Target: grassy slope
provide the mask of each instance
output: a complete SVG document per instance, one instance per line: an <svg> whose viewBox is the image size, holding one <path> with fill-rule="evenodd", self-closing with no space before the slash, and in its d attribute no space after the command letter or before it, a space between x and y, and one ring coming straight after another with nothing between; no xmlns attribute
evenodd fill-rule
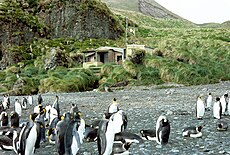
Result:
<svg viewBox="0 0 230 155"><path fill-rule="evenodd" d="M129 43L144 44L155 49L152 56L148 57L145 62L146 67L156 67L160 72L161 79L167 81L191 85L191 84L214 83L220 80L230 80L229 68L230 64L229 60L230 58L230 30L222 28L214 28L200 27L185 21L177 20L156 19L137 13L129 11L113 10L118 14L123 17L125 16L136 23L137 23L138 27L136 27L136 35L129 34ZM229 23L225 23L226 26Z"/></svg>
<svg viewBox="0 0 230 155"><path fill-rule="evenodd" d="M200 27L185 21L169 19L155 19L137 12L113 9L113 12L117 14L124 24L124 18L128 17L130 23L129 28L135 28L136 32L135 36L129 32L128 37L129 43L142 44L154 48L152 55L148 55L145 59L143 65L134 65L127 61L123 67L114 68L111 66L105 66L101 71L103 75L99 81L102 86L106 84L112 85L118 82L121 82L127 79L131 81L131 84L154 84L161 83L161 79L165 82L172 82L190 85L197 84L214 83L220 80L230 80L230 29ZM45 54L39 57L31 64L24 64L25 68L20 68L23 75L33 75L33 81L40 91L44 92L49 91L64 92L80 90L85 90L90 85L89 80L94 81L95 81L96 77L92 76L90 71L85 71L82 73L77 70L72 70L72 72L68 72L65 68L58 69L53 71L44 71L43 66L41 65L37 71L38 66L33 67L33 64L42 64L42 58ZM100 46L124 46L123 38L115 41L95 40L81 42L62 38L63 39L49 40L40 40L32 44L33 51L39 53L44 52L43 46L47 48L46 51L50 51L50 49L55 48L65 49L66 52L73 54L87 48L96 48ZM5 91L11 88L11 84L16 81L15 76L12 72L17 72L16 68L11 68L3 72L0 71L1 76L0 81L4 81L5 85L1 88L0 84L0 92ZM81 77L81 81L73 81L75 75ZM90 75L88 80L83 80L87 77L86 73ZM58 82L62 85L58 85L54 82ZM77 82L80 85L73 85ZM8 80L4 80L6 76ZM223 23L226 25L229 23ZM64 75L70 75L65 77Z"/></svg>
<svg viewBox="0 0 230 155"><path fill-rule="evenodd" d="M124 0L126 1L122 0L101 0L104 2L111 8L116 9L120 9L128 11L133 11L140 12L139 7L139 1L137 0ZM186 20L181 17L168 10L159 4L154 0L144 0L148 3L154 7L158 8L162 10L164 10L165 13L170 14L175 17L179 19Z"/></svg>
<svg viewBox="0 0 230 155"><path fill-rule="evenodd" d="M102 2L106 3L108 7L113 8L121 9L125 10L136 11L138 12L139 11L138 6L138 0L102 0Z"/></svg>

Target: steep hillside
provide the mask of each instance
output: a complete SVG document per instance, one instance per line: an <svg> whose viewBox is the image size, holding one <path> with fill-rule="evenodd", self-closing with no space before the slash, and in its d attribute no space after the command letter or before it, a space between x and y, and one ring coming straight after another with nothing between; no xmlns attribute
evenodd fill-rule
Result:
<svg viewBox="0 0 230 155"><path fill-rule="evenodd" d="M105 4L95 0L66 0L62 1L56 0L38 0L34 1L28 0L21 1L9 0L0 5L0 11L0 69L29 58L31 54L31 50L23 49L22 45L29 43L39 38L55 38L70 37L75 39L84 40L88 38L96 38L115 39L120 37L124 33L124 28ZM23 54L18 51L28 50L26 54Z"/></svg>
<svg viewBox="0 0 230 155"><path fill-rule="evenodd" d="M134 11L140 12L146 15L149 15L153 17L160 18L178 19L181 19L186 20L181 17L171 12L156 2L157 1L151 0L124 0L126 1L120 0L101 0L107 4L107 6L108 6L112 8L121 9L125 10Z"/></svg>

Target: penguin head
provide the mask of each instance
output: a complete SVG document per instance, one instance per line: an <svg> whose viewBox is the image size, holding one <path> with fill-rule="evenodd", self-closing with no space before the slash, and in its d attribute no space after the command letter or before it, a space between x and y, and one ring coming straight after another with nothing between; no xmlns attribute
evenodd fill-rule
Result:
<svg viewBox="0 0 230 155"><path fill-rule="evenodd" d="M55 134L55 128L49 128L47 132L47 134L48 138L49 138L51 134Z"/></svg>
<svg viewBox="0 0 230 155"><path fill-rule="evenodd" d="M30 115L30 119L34 122L36 117L39 115L37 113L33 113L31 114Z"/></svg>
<svg viewBox="0 0 230 155"><path fill-rule="evenodd" d="M65 120L68 121L72 119L73 118L70 113L71 112L67 112L62 115L64 116L61 116L61 120Z"/></svg>
<svg viewBox="0 0 230 155"><path fill-rule="evenodd" d="M204 96L205 95L201 94L197 97L198 99L199 100L203 100Z"/></svg>
<svg viewBox="0 0 230 155"><path fill-rule="evenodd" d="M224 96L226 99L228 97L228 93L225 93Z"/></svg>
<svg viewBox="0 0 230 155"><path fill-rule="evenodd" d="M202 130L204 126L200 125L201 126L197 126L196 129L197 132L201 132L201 130Z"/></svg>
<svg viewBox="0 0 230 155"><path fill-rule="evenodd" d="M140 130L140 133L142 137L145 137L145 133L144 130Z"/></svg>
<svg viewBox="0 0 230 155"><path fill-rule="evenodd" d="M78 106L76 104L72 103L71 106L70 113L73 114L79 111Z"/></svg>
<svg viewBox="0 0 230 155"><path fill-rule="evenodd" d="M210 92L208 95L212 95Z"/></svg>
<svg viewBox="0 0 230 155"><path fill-rule="evenodd" d="M164 115L160 116L158 119L161 123L162 125L167 124L169 123L168 118L167 120L166 116L162 116Z"/></svg>
<svg viewBox="0 0 230 155"><path fill-rule="evenodd" d="M217 102L220 101L220 97L216 97L216 100Z"/></svg>
<svg viewBox="0 0 230 155"><path fill-rule="evenodd" d="M117 101L117 99L115 98L113 98L113 104L116 104L114 105L118 104Z"/></svg>
<svg viewBox="0 0 230 155"><path fill-rule="evenodd" d="M218 123L217 126L217 127L221 129L223 126L223 124L222 123Z"/></svg>

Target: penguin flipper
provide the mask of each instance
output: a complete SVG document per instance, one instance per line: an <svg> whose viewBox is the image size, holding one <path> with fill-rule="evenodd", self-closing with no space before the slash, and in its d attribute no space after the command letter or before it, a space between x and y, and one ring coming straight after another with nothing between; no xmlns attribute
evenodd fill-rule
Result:
<svg viewBox="0 0 230 155"><path fill-rule="evenodd" d="M106 120L104 120L100 122L98 131L97 136L97 142L99 155L101 155L105 152L106 146L106 136L105 134L107 129L108 123L110 121Z"/></svg>

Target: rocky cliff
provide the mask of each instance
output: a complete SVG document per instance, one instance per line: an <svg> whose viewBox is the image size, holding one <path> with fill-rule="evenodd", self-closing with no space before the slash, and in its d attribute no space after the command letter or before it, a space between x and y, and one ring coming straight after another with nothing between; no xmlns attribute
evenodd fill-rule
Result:
<svg viewBox="0 0 230 155"><path fill-rule="evenodd" d="M89 38L98 38L115 39L122 35L124 29L122 26L106 5L97 0L39 0L35 1L27 0L8 0L1 4L0 5L0 65L0 69L6 68L5 67L24 60L30 59L30 51L29 45L25 47L21 45L29 44L32 40L40 38L62 38L69 37L82 40ZM13 47L20 47L25 49L17 50Z"/></svg>

